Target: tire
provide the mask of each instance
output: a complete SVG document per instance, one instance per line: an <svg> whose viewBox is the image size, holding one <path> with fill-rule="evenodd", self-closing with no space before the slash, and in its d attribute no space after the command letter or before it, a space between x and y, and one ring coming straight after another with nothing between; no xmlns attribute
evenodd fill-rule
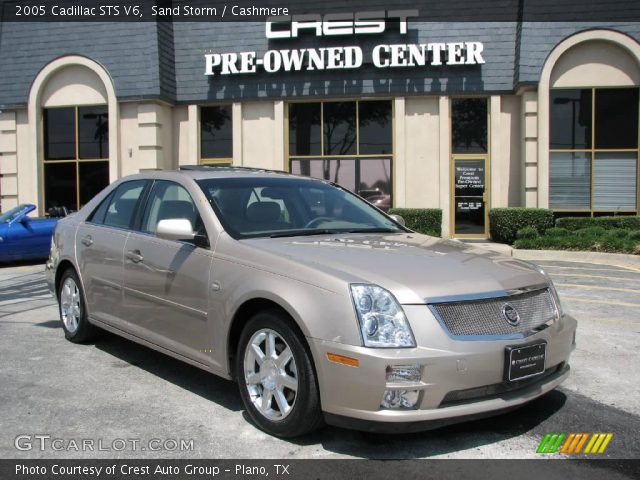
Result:
<svg viewBox="0 0 640 480"><path fill-rule="evenodd" d="M62 275L58 292L59 315L66 338L72 342L77 343L85 342L95 337L97 330L95 326L89 323L87 316L86 304L84 300L84 294L81 283L74 269L69 268Z"/></svg>
<svg viewBox="0 0 640 480"><path fill-rule="evenodd" d="M289 319L277 311L266 311L257 314L250 319L242 331L238 345L235 369L242 399L248 414L256 426L268 433L279 437L290 438L310 433L323 425L323 416L321 411L319 392L315 372L310 355L302 336L292 327Z"/></svg>

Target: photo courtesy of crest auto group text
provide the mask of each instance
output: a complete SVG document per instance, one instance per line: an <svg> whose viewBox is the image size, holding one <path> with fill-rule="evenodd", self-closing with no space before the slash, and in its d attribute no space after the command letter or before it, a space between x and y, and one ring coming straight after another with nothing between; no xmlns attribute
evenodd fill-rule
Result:
<svg viewBox="0 0 640 480"><path fill-rule="evenodd" d="M312 2L288 0L233 3L222 0L123 0L107 4L93 0L0 0L0 431L0 478L27 480L237 478L386 478L393 475L478 478L515 476L526 479L634 479L640 477L640 386L634 372L640 368L640 6L629 0L455 0Z"/></svg>

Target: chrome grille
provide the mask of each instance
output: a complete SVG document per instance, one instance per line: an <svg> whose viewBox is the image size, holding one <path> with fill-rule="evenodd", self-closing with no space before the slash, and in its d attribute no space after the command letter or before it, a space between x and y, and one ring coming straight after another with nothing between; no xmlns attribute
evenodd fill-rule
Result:
<svg viewBox="0 0 640 480"><path fill-rule="evenodd" d="M520 334L531 331L556 318L556 310L552 295L548 289L542 289L511 296L497 297L486 299L432 304L431 307L440 318L445 328L454 336L475 336ZM507 303L518 311L520 318L520 323L513 327L504 317L502 311Z"/></svg>

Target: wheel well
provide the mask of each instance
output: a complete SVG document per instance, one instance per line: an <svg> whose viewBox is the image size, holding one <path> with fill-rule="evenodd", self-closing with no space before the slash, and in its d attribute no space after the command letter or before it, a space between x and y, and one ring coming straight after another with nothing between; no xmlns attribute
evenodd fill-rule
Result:
<svg viewBox="0 0 640 480"><path fill-rule="evenodd" d="M70 261L66 260L62 260L58 266L56 270L55 279L55 294L57 299L60 283L61 278L65 271L70 268L75 270L74 266Z"/></svg>
<svg viewBox="0 0 640 480"><path fill-rule="evenodd" d="M296 322L288 312L280 305L274 301L263 298L256 298L247 301L241 305L233 317L229 331L227 343L227 354L229 365L229 371L232 378L235 378L235 359L237 352L238 343L243 329L249 319L259 312L267 310L275 310L282 314L283 316L298 333L304 344L308 348L305 336ZM313 359L310 353L311 360L313 364Z"/></svg>

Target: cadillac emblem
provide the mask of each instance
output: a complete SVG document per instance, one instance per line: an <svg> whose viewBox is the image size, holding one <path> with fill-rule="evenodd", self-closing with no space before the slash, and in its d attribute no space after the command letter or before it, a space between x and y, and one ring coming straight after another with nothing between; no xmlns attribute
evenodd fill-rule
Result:
<svg viewBox="0 0 640 480"><path fill-rule="evenodd" d="M509 324L513 326L517 326L520 322L520 316L518 312L514 307L509 304L505 304L502 308L502 314L505 319Z"/></svg>

